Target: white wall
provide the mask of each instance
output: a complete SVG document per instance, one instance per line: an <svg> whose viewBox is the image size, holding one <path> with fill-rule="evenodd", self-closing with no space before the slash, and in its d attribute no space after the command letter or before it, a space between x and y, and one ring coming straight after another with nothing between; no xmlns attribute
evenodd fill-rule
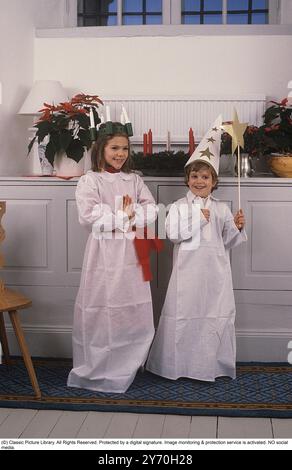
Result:
<svg viewBox="0 0 292 470"><path fill-rule="evenodd" d="M54 28L72 26L77 26L77 0L37 0L37 6L35 14L36 27L40 28Z"/></svg>
<svg viewBox="0 0 292 470"><path fill-rule="evenodd" d="M151 95L226 94L263 93L270 97L281 98L287 95L287 82L292 79L292 64L290 58L292 47L292 36L264 36L207 36L96 38L35 38L35 79L58 79L71 92L80 91L102 95Z"/></svg>
<svg viewBox="0 0 292 470"><path fill-rule="evenodd" d="M33 83L34 67L34 48L35 26L41 26L44 19L49 17L54 11L59 12L57 3L61 5L64 0L0 0L0 79L3 89L2 105L0 105L0 175L22 175L27 173L29 166L29 161L26 157L28 140L28 133L27 128L32 124L32 119L16 115ZM58 23L55 16L54 26L59 26L63 23Z"/></svg>
<svg viewBox="0 0 292 470"><path fill-rule="evenodd" d="M290 0L281 0L280 20L280 23L283 24L291 24L292 22L292 1Z"/></svg>
<svg viewBox="0 0 292 470"><path fill-rule="evenodd" d="M0 0L0 42L1 46L0 53L0 78L3 89L2 104L0 108L0 174L4 175L15 174L16 170L20 175L25 167L25 148L24 144L26 137L26 128L20 118L16 115L26 91L33 79L33 44L34 36L33 13L34 4L35 0L13 0L8 2L4 0Z"/></svg>

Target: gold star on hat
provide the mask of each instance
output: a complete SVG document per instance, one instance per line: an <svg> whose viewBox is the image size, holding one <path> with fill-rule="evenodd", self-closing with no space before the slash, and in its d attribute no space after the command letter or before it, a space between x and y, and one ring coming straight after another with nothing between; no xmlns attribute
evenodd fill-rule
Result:
<svg viewBox="0 0 292 470"><path fill-rule="evenodd" d="M215 141L216 140L212 137L211 137L206 140L209 142L214 143Z"/></svg>
<svg viewBox="0 0 292 470"><path fill-rule="evenodd" d="M200 151L201 155L201 157L206 156L210 161L210 157L213 156L214 158L214 154L210 152L209 146L207 149Z"/></svg>

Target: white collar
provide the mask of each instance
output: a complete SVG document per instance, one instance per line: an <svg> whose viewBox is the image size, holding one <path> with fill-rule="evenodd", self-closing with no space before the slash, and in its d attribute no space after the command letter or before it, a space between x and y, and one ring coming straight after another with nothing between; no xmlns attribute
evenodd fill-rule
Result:
<svg viewBox="0 0 292 470"><path fill-rule="evenodd" d="M116 173L112 173L105 171L98 172L94 172L91 170L87 172L89 173L90 172L107 181L112 182L117 178L120 178L124 180L131 180L132 178L132 173L125 173L121 171L121 172Z"/></svg>
<svg viewBox="0 0 292 470"><path fill-rule="evenodd" d="M207 198L202 198L199 196L194 195L190 190L187 193L186 197L188 201L189 202L193 202L195 200L200 200L202 199L218 201L218 199L213 196L211 195L213 194L209 194Z"/></svg>

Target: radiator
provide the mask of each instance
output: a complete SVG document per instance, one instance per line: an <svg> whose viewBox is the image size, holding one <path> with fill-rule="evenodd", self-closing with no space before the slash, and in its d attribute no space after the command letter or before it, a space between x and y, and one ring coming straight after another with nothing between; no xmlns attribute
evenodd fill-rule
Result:
<svg viewBox="0 0 292 470"><path fill-rule="evenodd" d="M165 142L168 130L170 133L172 143L187 143L189 127L192 127L194 132L196 141L199 141L219 114L222 114L223 120L232 120L233 113L233 109L236 108L240 121L255 125L262 125L262 116L264 112L266 103L265 95L255 95L229 96L216 97L214 96L168 96L164 97L142 96L131 96L108 97L104 98L104 104L110 106L111 116L111 120L120 121L121 109L122 103L126 109L133 126L134 135L131 140L135 143L140 143L143 138L143 133L148 131L151 128L153 135L153 143ZM105 115L105 110L101 106L101 112Z"/></svg>

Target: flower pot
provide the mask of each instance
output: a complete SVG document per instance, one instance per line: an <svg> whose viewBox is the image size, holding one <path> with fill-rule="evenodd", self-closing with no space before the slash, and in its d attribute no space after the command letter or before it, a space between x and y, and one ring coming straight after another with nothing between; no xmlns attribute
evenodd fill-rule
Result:
<svg viewBox="0 0 292 470"><path fill-rule="evenodd" d="M54 164L55 175L61 177L75 177L80 176L84 174L84 162L85 158L84 155L78 163L72 159L68 157L65 152L59 152L55 155Z"/></svg>
<svg viewBox="0 0 292 470"><path fill-rule="evenodd" d="M269 158L269 164L270 168L274 174L281 177L292 178L292 154L272 154Z"/></svg>

